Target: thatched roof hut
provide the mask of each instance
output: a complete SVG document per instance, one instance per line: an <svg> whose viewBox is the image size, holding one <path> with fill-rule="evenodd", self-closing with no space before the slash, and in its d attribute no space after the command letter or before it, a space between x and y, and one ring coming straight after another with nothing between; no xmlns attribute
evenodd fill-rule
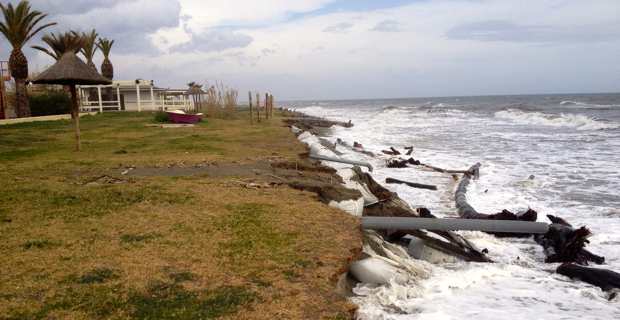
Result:
<svg viewBox="0 0 620 320"><path fill-rule="evenodd" d="M111 84L110 80L104 77L90 67L80 59L72 52L67 52L52 66L29 81L35 84L48 84L71 85L104 85Z"/></svg>
<svg viewBox="0 0 620 320"><path fill-rule="evenodd" d="M77 57L71 45L59 60L52 66L29 81L35 84L56 84L69 86L72 100L72 108L71 113L75 128L76 144L76 148L79 152L81 148L79 122L79 112L78 99L76 89L76 85L102 85L111 84L111 80L104 77L98 73ZM71 44L77 47L81 44L79 36L75 35L75 39L69 39L75 42Z"/></svg>

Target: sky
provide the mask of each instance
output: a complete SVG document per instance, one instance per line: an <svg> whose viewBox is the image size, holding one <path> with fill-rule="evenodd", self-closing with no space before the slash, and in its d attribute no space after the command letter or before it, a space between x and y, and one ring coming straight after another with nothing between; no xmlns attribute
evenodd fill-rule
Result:
<svg viewBox="0 0 620 320"><path fill-rule="evenodd" d="M57 22L58 26L45 31L88 30L95 28L102 36L116 40L111 57L115 70L115 78L125 80L141 78L155 81L157 86L179 88L191 81L209 84L219 81L242 92L252 91L271 92L279 100L381 98L513 94L620 92L620 0L608 0L309 0L31 0L32 7L49 14L47 21ZM28 47L40 44L41 33L24 48L32 71L41 70L53 63L52 59ZM11 49L3 37L0 41L0 57L6 61ZM94 62L99 66L103 58L98 52Z"/></svg>

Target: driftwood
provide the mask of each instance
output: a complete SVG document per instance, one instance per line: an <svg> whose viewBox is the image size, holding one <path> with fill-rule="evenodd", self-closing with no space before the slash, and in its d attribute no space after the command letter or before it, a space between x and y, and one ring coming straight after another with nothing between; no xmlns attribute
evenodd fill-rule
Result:
<svg viewBox="0 0 620 320"><path fill-rule="evenodd" d="M455 205L458 213L461 218L466 219L491 220L501 220L524 221L528 221L533 222L537 220L537 212L531 209L529 209L525 212L518 214L513 213L507 210L502 210L501 212L493 214L485 214L479 212L468 203L466 192L471 179L475 179L479 178L480 162L470 168L463 176L455 192ZM502 237L526 237L531 235L519 233L502 233L492 232L494 235Z"/></svg>
<svg viewBox="0 0 620 320"><path fill-rule="evenodd" d="M585 249L586 244L589 243L588 238L592 235L589 229L582 227L578 229L574 229L571 225L564 220L557 217L548 215L549 220L553 222L550 226L548 232L544 235L540 235L535 237L536 242L540 244L543 248L546 256L546 262L550 263L559 262L571 262L583 265L588 265L590 261L599 264L604 264L605 258L592 253Z"/></svg>
<svg viewBox="0 0 620 320"><path fill-rule="evenodd" d="M413 149L413 146L409 146L411 147L406 147L403 149L407 150L406 155L408 156L412 155L414 147Z"/></svg>
<svg viewBox="0 0 620 320"><path fill-rule="evenodd" d="M388 240L397 241L405 235L410 234L424 240L427 245L448 254L459 257L467 261L484 262L489 262L491 261L485 254L464 238L454 232L444 231L431 232L445 239L445 241L430 235L426 232L421 230L414 230L405 232L391 232L389 231L384 234ZM380 200L376 203L365 207L363 214L365 216L375 216L417 217L428 212L423 208L415 211L395 193L389 191L374 180L370 174L362 172L360 168L355 167L356 178L358 182L366 184L367 188Z"/></svg>
<svg viewBox="0 0 620 320"><path fill-rule="evenodd" d="M586 267L570 263L565 263L557 268L556 272L572 279L577 279L601 288L604 291L610 291L616 289L620 289L620 273L615 272L610 270ZM613 295L610 299L613 299Z"/></svg>
<svg viewBox="0 0 620 320"><path fill-rule="evenodd" d="M376 155L372 152L365 150L362 145L355 141L353 147L339 138L336 141L336 143L345 147L351 150L371 157L375 157Z"/></svg>
<svg viewBox="0 0 620 320"><path fill-rule="evenodd" d="M410 164L411 165L420 165L420 162L412 158L408 158L410 159L391 159L387 161L387 167L390 168L408 168Z"/></svg>
<svg viewBox="0 0 620 320"><path fill-rule="evenodd" d="M401 155L401 153L399 151L392 147L391 146L389 150L382 150L382 154L383 153L387 155L389 155L396 156Z"/></svg>
<svg viewBox="0 0 620 320"><path fill-rule="evenodd" d="M311 131L317 128L329 128L333 126L340 126L348 128L353 126L353 123L351 121L347 122L334 121L316 117L304 116L298 117L291 117L283 120L288 126L295 126L305 131Z"/></svg>
<svg viewBox="0 0 620 320"><path fill-rule="evenodd" d="M430 190L438 190L437 186L410 182L397 179L393 178L386 178L386 183L391 184L403 184L413 188L427 189Z"/></svg>
<svg viewBox="0 0 620 320"><path fill-rule="evenodd" d="M437 172L443 173L454 174L467 174L471 172L468 170L453 170L445 169L437 167L427 164L421 163L420 165L427 168Z"/></svg>

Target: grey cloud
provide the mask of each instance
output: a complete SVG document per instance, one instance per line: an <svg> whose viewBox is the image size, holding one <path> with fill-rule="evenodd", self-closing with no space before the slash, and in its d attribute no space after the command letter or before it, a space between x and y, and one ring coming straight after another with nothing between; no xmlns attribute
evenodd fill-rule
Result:
<svg viewBox="0 0 620 320"><path fill-rule="evenodd" d="M102 37L110 38L116 40L113 52L125 53L158 54L157 49L152 45L149 35L161 28L170 27L177 27L180 23L180 3L175 0L110 0L106 1L84 0L47 0L40 3L33 3L34 8L50 13L49 21L56 21L58 25L46 31L62 31L69 30L86 31L95 28ZM54 9L56 7L70 7L75 4L82 11ZM49 11L45 10L46 6L50 6ZM39 40L34 38L34 42Z"/></svg>
<svg viewBox="0 0 620 320"><path fill-rule="evenodd" d="M585 26L557 27L542 25L520 25L509 21L499 20L491 20L459 25L452 28L445 34L449 39L466 40L491 41L522 42L540 43L561 42L594 42L612 40L617 39L620 35L620 31L613 29L601 29L594 26Z"/></svg>
<svg viewBox="0 0 620 320"><path fill-rule="evenodd" d="M380 22L376 25L376 26L369 30L372 30L370 31L387 32L400 32L401 30L401 26L399 22L395 20L384 20Z"/></svg>
<svg viewBox="0 0 620 320"><path fill-rule="evenodd" d="M233 48L243 48L248 46L253 40L253 38L245 34L226 28L228 29L212 29L203 33L198 33L192 32L192 37L190 41L176 46L171 49L171 51L176 52L190 51L209 52L221 51Z"/></svg>
<svg viewBox="0 0 620 320"><path fill-rule="evenodd" d="M30 2L33 9L53 15L64 14L82 14L101 8L111 8L121 3L134 2L138 0L36 0ZM15 4L19 3L19 0L13 0L8 2Z"/></svg>
<svg viewBox="0 0 620 320"><path fill-rule="evenodd" d="M322 30L324 31L322 32L335 33L345 33L351 29L354 25L351 23L347 22L343 22L337 24L331 25Z"/></svg>

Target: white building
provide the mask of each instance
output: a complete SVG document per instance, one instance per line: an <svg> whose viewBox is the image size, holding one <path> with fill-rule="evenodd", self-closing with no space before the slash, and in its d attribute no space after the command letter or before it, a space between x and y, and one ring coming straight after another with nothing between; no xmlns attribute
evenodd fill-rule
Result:
<svg viewBox="0 0 620 320"><path fill-rule="evenodd" d="M86 86L78 86L78 90L80 97L80 107L82 111L107 111L116 110L139 111L149 111L175 109L191 110L195 108L192 101L187 94L187 90L183 89L178 90L161 88L155 86L153 80L146 80L138 79L136 80L116 80L110 85Z"/></svg>

